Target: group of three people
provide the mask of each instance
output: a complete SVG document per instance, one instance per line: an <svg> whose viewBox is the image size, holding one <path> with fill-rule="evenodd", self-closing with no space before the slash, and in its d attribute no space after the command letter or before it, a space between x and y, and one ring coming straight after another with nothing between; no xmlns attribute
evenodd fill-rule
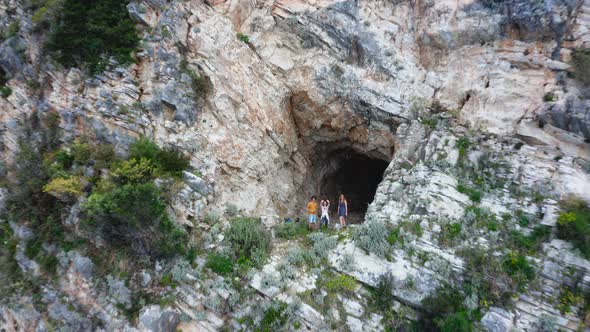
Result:
<svg viewBox="0 0 590 332"><path fill-rule="evenodd" d="M318 207L317 200L316 196L312 196L310 200L307 205L307 211L309 215L309 225L312 229L316 226L318 211ZM345 219L348 215L348 208L347 201L344 195L342 193L339 197L337 212L339 219L341 227L346 227L346 219ZM322 199L320 203L320 208L321 212L320 217L320 226L324 225L328 228L329 218L330 201L327 199Z"/></svg>

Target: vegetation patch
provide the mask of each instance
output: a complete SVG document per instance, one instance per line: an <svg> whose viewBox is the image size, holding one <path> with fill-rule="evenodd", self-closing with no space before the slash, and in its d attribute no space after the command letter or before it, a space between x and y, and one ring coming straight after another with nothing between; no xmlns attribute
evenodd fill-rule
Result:
<svg viewBox="0 0 590 332"><path fill-rule="evenodd" d="M473 322L480 319L479 312L470 310L464 306L464 301L465 297L462 292L449 286L443 286L437 290L437 292L429 296L422 301L423 306L428 314L420 320L421 328L425 330L438 330L446 332L469 332L474 330Z"/></svg>
<svg viewBox="0 0 590 332"><path fill-rule="evenodd" d="M461 193L465 194L469 197L471 201L477 203L481 202L482 192L474 188L466 186L465 184L461 183L459 183L457 187L457 191Z"/></svg>
<svg viewBox="0 0 590 332"><path fill-rule="evenodd" d="M217 254L210 254L207 258L206 264L205 266L215 272L221 275L230 275L233 270L233 263L230 257Z"/></svg>
<svg viewBox="0 0 590 332"><path fill-rule="evenodd" d="M571 63L574 68L572 72L573 77L578 80L585 84L590 84L590 47L585 49L576 49L572 54L572 58Z"/></svg>
<svg viewBox="0 0 590 332"><path fill-rule="evenodd" d="M384 257L389 251L390 247L388 239L389 231L383 222L377 221L371 221L352 229L352 237L356 245L368 252L373 253L379 256Z"/></svg>
<svg viewBox="0 0 590 332"><path fill-rule="evenodd" d="M261 332L267 332L276 331L282 328L287 322L289 318L287 311L288 306L286 303L279 301L273 301L267 310L266 310L257 330Z"/></svg>
<svg viewBox="0 0 590 332"><path fill-rule="evenodd" d="M134 61L132 54L140 41L134 23L129 16L126 6L127 1L111 0L95 0L83 2L75 0L64 0L56 18L52 23L50 32L46 46L56 60L66 67L80 66L92 73L100 73L105 69L110 57L114 57L120 64L128 64Z"/></svg>
<svg viewBox="0 0 590 332"><path fill-rule="evenodd" d="M350 276L341 274L343 275L337 275L325 281L325 285L328 291L334 293L353 293L356 288L357 284L356 279Z"/></svg>
<svg viewBox="0 0 590 332"><path fill-rule="evenodd" d="M285 222L278 225L274 227L274 232L277 237L285 239L290 239L299 238L309 234L309 230L304 223L289 222Z"/></svg>
<svg viewBox="0 0 590 332"><path fill-rule="evenodd" d="M518 231L514 230L510 234L510 239L513 247L517 249L525 251L527 253L533 254L539 250L541 243L548 239L550 234L550 228L544 225L540 225L535 227L531 233L527 236Z"/></svg>
<svg viewBox="0 0 590 332"><path fill-rule="evenodd" d="M118 187L106 192L95 192L88 199L84 206L84 210L87 217L86 223L105 240L117 246L128 248L140 255L148 255L158 257L165 257L187 253L187 233L175 226L166 213L166 205L162 198L158 189L152 182L137 184L128 184Z"/></svg>
<svg viewBox="0 0 590 332"><path fill-rule="evenodd" d="M562 212L559 216L557 222L557 236L562 239L569 241L580 251L584 258L589 259L590 257L590 209L585 201L575 197L571 197L562 202Z"/></svg>
<svg viewBox="0 0 590 332"><path fill-rule="evenodd" d="M511 252L504 258L503 265L506 272L516 283L520 289L535 278L535 271L528 261L524 255L512 252Z"/></svg>
<svg viewBox="0 0 590 332"><path fill-rule="evenodd" d="M271 235L261 224L258 219L252 218L235 218L231 223L229 228L225 231L225 239L228 243L235 259L250 260L254 265L259 267L263 265L266 260L271 249Z"/></svg>

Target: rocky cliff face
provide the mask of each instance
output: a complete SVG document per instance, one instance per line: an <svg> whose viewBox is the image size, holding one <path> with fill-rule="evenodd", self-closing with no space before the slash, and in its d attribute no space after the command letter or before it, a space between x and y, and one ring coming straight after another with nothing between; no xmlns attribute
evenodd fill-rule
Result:
<svg viewBox="0 0 590 332"><path fill-rule="evenodd" d="M479 230L464 217L473 202L456 188L465 181L464 164L485 173L490 162L503 164L488 176L503 183L490 186L477 206L500 218L521 209L540 218L537 222L554 230L559 209L558 201L573 193L590 204L590 88L569 76L572 51L590 47L590 2L586 0L532 1L510 0L325 1L321 0L248 1L131 1L126 8L139 27L141 42L134 65L122 68L113 63L104 73L90 76L76 68L65 69L49 61L42 46L44 34L35 30L26 4L12 0L0 1L0 24L5 27L18 20L21 30L0 44L0 68L13 94L0 100L2 158L4 165L12 166L26 118L36 112L41 118L58 111L65 145L82 136L114 144L119 154L125 155L129 144L139 136L149 136L162 146L174 147L190 155L196 175L188 173L174 209L178 223L198 223L208 215L235 205L242 215L263 216L265 220L304 214L302 206L309 195L323 191L325 180L347 162L346 154L389 162L364 221L395 227L408 220L419 224L424 234L407 234L408 239L385 258L363 252L352 238L340 242L328 259L332 268L357 279L363 285L376 286L380 275L390 271L398 284L414 281L415 287L394 289L397 304L420 311L421 301L445 282L460 284L465 264L459 252L461 248L499 248L506 244L502 234L515 230L528 235L537 224L514 227L512 218L499 230ZM570 270L581 276L577 287L587 288L589 262L572 252L568 243L551 237L532 259L539 273L538 287L518 291L512 308L490 305L483 314L483 327L495 331L535 329L548 316L562 329L575 330L583 321L578 316L561 313L554 303ZM178 323L178 312L188 313L193 319L182 330L240 328L239 313L271 298L288 299L309 289L270 292L259 284L264 275L272 275L285 253L279 245L269 266L255 274L251 286L261 292L233 312L221 314L198 287L209 288L226 302L234 291L222 279L214 285L196 278L196 271L181 271L188 276L175 292L180 299L173 309L147 308L140 317L139 329L165 330ZM111 303L130 301L126 286L109 281L106 293L123 299L99 301L91 286L96 282L84 257L64 253L60 260L64 273L59 285L44 291L50 317L73 329L87 329L93 323L54 298L74 298L108 329L133 329ZM344 304L344 313L321 313L306 303L297 311L308 328L321 331L330 320L352 330L382 329L379 316L358 314L369 310L365 294L337 300ZM43 318L26 321L31 309L2 308L2 324L11 328L44 330ZM461 244L437 240L447 223L462 222ZM195 90L193 73L206 77L207 91ZM297 280L316 280L313 270L299 271ZM456 148L461 137L470 140L469 151ZM345 269L341 262L353 255L355 268ZM194 319L195 306L208 316ZM23 256L22 265L35 266ZM431 259L416 259L427 252ZM544 199L531 198L539 192Z"/></svg>

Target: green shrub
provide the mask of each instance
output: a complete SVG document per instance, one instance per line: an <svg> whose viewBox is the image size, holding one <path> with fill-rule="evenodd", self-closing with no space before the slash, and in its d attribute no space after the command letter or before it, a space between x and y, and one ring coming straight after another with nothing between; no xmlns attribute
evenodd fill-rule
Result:
<svg viewBox="0 0 590 332"><path fill-rule="evenodd" d="M238 207L236 205L232 204L228 204L225 209L225 214L230 217L235 217L238 215L239 211Z"/></svg>
<svg viewBox="0 0 590 332"><path fill-rule="evenodd" d="M557 236L562 239L569 241L579 250L586 259L590 258L590 209L584 201L578 198L570 197L570 198L562 202L562 212L559 216L557 222Z"/></svg>
<svg viewBox="0 0 590 332"><path fill-rule="evenodd" d="M383 222L377 221L372 221L353 228L352 237L356 245L368 252L371 252L379 256L384 257L390 251L390 246L387 238L389 233L389 231Z"/></svg>
<svg viewBox="0 0 590 332"><path fill-rule="evenodd" d="M458 315L460 319L465 315L467 315L467 311L463 304L464 300L464 295L459 290L449 286L441 286L435 293L428 296L421 301L427 315L420 320L423 329L433 330L435 324L439 329L443 329L446 326L450 327L456 325L455 317L446 322L446 318Z"/></svg>
<svg viewBox="0 0 590 332"><path fill-rule="evenodd" d="M134 252L141 255L147 254L158 257L167 257L186 253L187 247L187 234L175 226L166 213L166 203L162 200L158 188L152 183L145 183L141 184L126 184L104 193L93 193L85 204L84 209L87 219L86 224L103 237L103 239L113 244L128 248Z"/></svg>
<svg viewBox="0 0 590 332"><path fill-rule="evenodd" d="M225 256L216 254L210 254L207 258L206 264L205 266L218 274L226 276L230 274L233 270L233 263L230 257Z"/></svg>
<svg viewBox="0 0 590 332"><path fill-rule="evenodd" d="M38 254L42 251L42 242L39 237L34 236L28 240L27 241L25 247L24 254L30 259L35 259Z"/></svg>
<svg viewBox="0 0 590 332"><path fill-rule="evenodd" d="M92 157L93 147L91 144L89 144L86 138L82 138L75 141L71 148L71 153L75 162L81 165L84 165L88 163Z"/></svg>
<svg viewBox="0 0 590 332"><path fill-rule="evenodd" d="M155 173L165 175L180 177L182 176L182 171L188 169L190 165L188 159L179 152L171 148L162 149L147 137L141 137L129 146L129 158L139 160L144 159L150 162L154 166Z"/></svg>
<svg viewBox="0 0 590 332"><path fill-rule="evenodd" d="M10 87L6 86L0 86L0 96L4 98L8 98L12 93L12 89Z"/></svg>
<svg viewBox="0 0 590 332"><path fill-rule="evenodd" d="M17 21L15 21L11 23L10 24L4 32L2 36L0 36L0 37L4 37L4 39L8 39L13 37L17 35L19 33L20 29L20 23Z"/></svg>
<svg viewBox="0 0 590 332"><path fill-rule="evenodd" d="M512 245L518 249L523 250L529 253L534 253L539 249L542 242L549 238L550 232L550 228L543 225L539 225L533 229L530 235L527 236L515 230L511 232L510 238Z"/></svg>
<svg viewBox="0 0 590 332"><path fill-rule="evenodd" d="M573 77L578 80L585 84L590 84L590 47L585 49L578 49L573 51L571 63L573 65L574 69L573 73Z"/></svg>
<svg viewBox="0 0 590 332"><path fill-rule="evenodd" d="M439 318L436 322L436 324L439 328L441 332L469 332L474 330L473 321L466 312L462 311L463 312L458 312L448 315L443 318Z"/></svg>
<svg viewBox="0 0 590 332"><path fill-rule="evenodd" d="M249 43L249 36L240 32L238 32L237 35L238 39L243 42L247 44Z"/></svg>
<svg viewBox="0 0 590 332"><path fill-rule="evenodd" d="M207 77L201 75L189 67L188 61L185 56L181 61L179 66L179 70L184 73L188 75L191 79L191 86L193 94L193 98L195 102L197 102L204 98L211 90L211 84Z"/></svg>
<svg viewBox="0 0 590 332"><path fill-rule="evenodd" d="M236 259L243 256L251 260L257 266L261 266L265 261L271 248L271 235L260 223L257 219L251 218L237 218L231 221L230 227L225 231L225 239L228 243Z"/></svg>
<svg viewBox="0 0 590 332"><path fill-rule="evenodd" d="M177 285L172 276L170 273L166 273L164 274L163 274L159 282L161 286L166 287L170 287L174 289L178 286Z"/></svg>
<svg viewBox="0 0 590 332"><path fill-rule="evenodd" d="M53 255L45 255L41 257L40 261L40 265L41 267L46 273L51 274L55 274L59 263L59 261L57 257Z"/></svg>
<svg viewBox="0 0 590 332"><path fill-rule="evenodd" d="M456 241L461 234L462 228L461 224L457 223L450 223L442 226L438 237L441 244L449 245L450 246L454 245Z"/></svg>
<svg viewBox="0 0 590 332"><path fill-rule="evenodd" d="M464 137L460 137L456 142L456 149L457 147L459 151L459 155L460 159L466 156L466 153L471 144L471 143L468 138Z"/></svg>
<svg viewBox="0 0 590 332"><path fill-rule="evenodd" d="M73 164L75 159L73 155L64 150L60 150L55 153L54 157L55 161L59 166L62 170L67 170L71 168Z"/></svg>
<svg viewBox="0 0 590 332"><path fill-rule="evenodd" d="M337 243L337 238L324 233L315 232L307 235L307 239L311 242L311 248L307 252L307 258L310 263L315 266L319 265L327 259L329 253L336 247Z"/></svg>
<svg viewBox="0 0 590 332"><path fill-rule="evenodd" d="M109 166L115 159L115 154L114 147L110 144L99 144L94 147L93 152L93 157L95 161L94 168L98 170L109 167Z"/></svg>
<svg viewBox="0 0 590 332"><path fill-rule="evenodd" d="M382 312L390 310L393 305L395 298L393 294L393 290L395 287L395 282L393 277L389 272L380 276L377 283L376 287L372 290L371 303L372 305Z"/></svg>
<svg viewBox="0 0 590 332"><path fill-rule="evenodd" d="M291 239L301 237L309 234L309 230L304 223L287 222L285 223L281 223L274 227L274 232L277 237L285 239Z"/></svg>
<svg viewBox="0 0 590 332"><path fill-rule="evenodd" d="M583 297L578 293L567 288L561 290L559 297L559 301L557 305L557 309L563 314L569 314L571 311L571 307L583 303L584 301Z"/></svg>
<svg viewBox="0 0 590 332"><path fill-rule="evenodd" d="M289 318L287 311L288 306L286 303L279 301L273 301L270 306L265 312L259 324L259 327L254 331L265 332L270 332L280 330L285 325Z"/></svg>
<svg viewBox="0 0 590 332"><path fill-rule="evenodd" d="M43 191L63 200L67 200L74 199L82 195L83 185L79 177L71 177L69 178L56 178L52 180L43 187Z"/></svg>
<svg viewBox="0 0 590 332"><path fill-rule="evenodd" d="M350 276L346 275L337 275L325 281L325 284L328 291L333 293L337 292L338 293L344 292L345 293L351 293L355 291L356 285L356 279Z"/></svg>
<svg viewBox="0 0 590 332"><path fill-rule="evenodd" d="M151 161L145 158L137 159L133 158L128 160L116 162L112 167L111 171L111 175L118 184L139 183L143 183L151 181L155 176L157 171Z"/></svg>
<svg viewBox="0 0 590 332"><path fill-rule="evenodd" d="M92 73L98 73L105 68L106 58L113 56L120 64L127 64L134 61L131 54L136 48L139 41L134 22L130 19L126 5L126 1L112 0L91 0L83 2L76 0L64 0L61 10L51 29L46 46L56 60L66 67L81 66L87 69Z"/></svg>
<svg viewBox="0 0 590 332"><path fill-rule="evenodd" d="M462 183L459 183L457 187L457 191L461 193L466 194L472 201L477 203L481 202L481 198L482 194L481 191L468 187Z"/></svg>
<svg viewBox="0 0 590 332"><path fill-rule="evenodd" d="M508 275L515 281L517 285L521 288L531 281L535 278L535 271L528 261L524 255L512 252L511 252L504 258L503 265L505 270Z"/></svg>
<svg viewBox="0 0 590 332"><path fill-rule="evenodd" d="M555 95L551 92L549 92L544 95L543 100L546 102L551 102L555 100Z"/></svg>
<svg viewBox="0 0 590 332"><path fill-rule="evenodd" d="M463 259L465 263L465 270L466 274L465 279L466 283L473 286L475 292L477 292L480 302L483 307L493 306L505 306L510 304L512 293L516 287L513 280L507 274L504 270L503 262L498 258L494 256L492 252L482 250L475 248L468 248L459 251L458 253Z"/></svg>
<svg viewBox="0 0 590 332"><path fill-rule="evenodd" d="M394 245L398 243L404 244L403 243L403 238L401 235L401 227L398 226L398 227L393 228L389 233L387 237L387 241L390 245Z"/></svg>

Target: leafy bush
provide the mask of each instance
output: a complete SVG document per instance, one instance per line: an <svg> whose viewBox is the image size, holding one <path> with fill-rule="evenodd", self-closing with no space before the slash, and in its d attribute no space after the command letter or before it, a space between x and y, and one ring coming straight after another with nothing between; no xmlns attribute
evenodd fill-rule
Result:
<svg viewBox="0 0 590 332"><path fill-rule="evenodd" d="M84 165L88 163L92 157L93 147L91 144L89 144L86 138L82 138L75 141L71 148L71 153L75 162L79 164Z"/></svg>
<svg viewBox="0 0 590 332"><path fill-rule="evenodd" d="M150 162L153 166L156 174L168 175L171 176L178 177L182 176L182 171L188 169L190 165L188 158L184 157L181 153L173 149L168 148L162 149L156 144L148 138L142 137L129 146L129 158L139 160L144 159Z"/></svg>
<svg viewBox="0 0 590 332"><path fill-rule="evenodd" d="M129 147L129 159L138 159L138 160L143 158L152 161L156 160L158 153L160 149L158 145L148 138L144 136L142 136L131 144Z"/></svg>
<svg viewBox="0 0 590 332"><path fill-rule="evenodd" d="M462 183L459 183L457 187L457 191L461 193L466 194L472 201L477 203L481 202L481 198L482 194L481 191L475 189L470 187L468 187Z"/></svg>
<svg viewBox="0 0 590 332"><path fill-rule="evenodd" d="M546 102L551 102L555 100L555 95L551 92L549 92L544 95L543 100Z"/></svg>
<svg viewBox="0 0 590 332"><path fill-rule="evenodd" d="M0 96L4 98L8 98L12 93L12 89L10 87L3 85L4 86L0 86Z"/></svg>
<svg viewBox="0 0 590 332"><path fill-rule="evenodd" d="M516 282L519 287L522 287L535 278L535 271L528 261L524 255L511 252L504 258L503 265L505 270L508 275Z"/></svg>
<svg viewBox="0 0 590 332"><path fill-rule="evenodd" d="M225 212L228 216L233 217L237 216L239 211L237 206L233 204L228 204L225 209Z"/></svg>
<svg viewBox="0 0 590 332"><path fill-rule="evenodd" d="M461 233L462 229L462 225L458 223L449 223L442 226L439 235L439 242L446 245L451 246L456 244L456 241Z"/></svg>
<svg viewBox="0 0 590 332"><path fill-rule="evenodd" d="M238 39L243 42L247 44L248 42L249 44L249 36L240 32L238 32L237 35Z"/></svg>
<svg viewBox="0 0 590 332"><path fill-rule="evenodd" d="M389 273L380 276L376 287L372 292L371 302L376 308L382 312L388 311L393 305L395 298L393 294L393 290L395 287L395 282L393 276Z"/></svg>
<svg viewBox="0 0 590 332"><path fill-rule="evenodd" d="M191 79L191 87L193 94L193 98L195 102L197 102L204 98L211 90L211 84L207 77L199 74L194 70L189 67L188 59L184 58L180 61L179 70L188 75Z"/></svg>
<svg viewBox="0 0 590 332"><path fill-rule="evenodd" d="M45 255L41 257L40 261L40 265L43 270L47 273L51 274L55 274L59 261L57 257L53 255Z"/></svg>
<svg viewBox="0 0 590 332"><path fill-rule="evenodd" d="M447 332L456 331L472 331L474 319L464 305L464 296L459 290L447 286L443 286L437 290L437 292L423 299L422 303L428 315L421 320L422 328L429 330L434 329L433 322L439 330Z"/></svg>
<svg viewBox="0 0 590 332"><path fill-rule="evenodd" d="M512 231L510 235L510 239L514 247L518 249L524 250L529 253L533 253L539 249L542 242L549 238L550 232L549 227L543 225L539 225L533 229L533 232L527 236L517 231Z"/></svg>
<svg viewBox="0 0 590 332"><path fill-rule="evenodd" d="M52 180L43 187L43 191L63 200L69 200L81 196L83 187L82 183L80 178L76 177L72 177L68 178L57 178Z"/></svg>
<svg viewBox="0 0 590 332"><path fill-rule="evenodd" d="M282 223L274 227L274 232L277 237L285 239L291 239L303 236L309 233L309 229L302 223L288 222L286 223Z"/></svg>
<svg viewBox="0 0 590 332"><path fill-rule="evenodd" d="M229 275L233 270L233 263L230 257L225 256L216 254L210 254L207 258L206 264L205 266L209 268L213 271L221 275Z"/></svg>
<svg viewBox="0 0 590 332"><path fill-rule="evenodd" d="M328 291L333 293L336 292L352 293L356 287L356 281L353 277L346 275L337 275L325 281L325 284Z"/></svg>
<svg viewBox="0 0 590 332"><path fill-rule="evenodd" d="M259 327L256 331L265 332L269 332L276 331L280 329L285 325L289 318L286 312L288 307L286 303L279 301L273 301L270 306L265 312L260 322Z"/></svg>
<svg viewBox="0 0 590 332"><path fill-rule="evenodd" d="M457 253L464 259L465 264L466 278L466 282L471 285L477 293L481 304L485 307L492 305L499 306L505 306L509 304L511 300L511 296L516 287L513 280L504 270L503 262L488 251L480 250L476 248L468 248Z"/></svg>
<svg viewBox="0 0 590 332"><path fill-rule="evenodd" d="M148 182L153 179L156 174L156 170L151 161L145 158L137 159L133 158L128 160L118 162L112 166L111 174L117 183L122 185L130 183L135 184Z"/></svg>
<svg viewBox="0 0 590 332"><path fill-rule="evenodd" d="M572 197L562 202L562 212L559 216L557 222L557 236L562 239L569 241L579 250L586 259L590 258L590 209L584 201L578 198Z"/></svg>
<svg viewBox="0 0 590 332"><path fill-rule="evenodd" d="M87 224L102 236L107 242L129 248L134 252L141 255L146 254L158 257L185 253L187 249L187 236L185 232L175 226L166 213L166 205L162 199L158 189L152 182L142 184L127 184L104 193L93 193L83 207L87 217Z"/></svg>
<svg viewBox="0 0 590 332"><path fill-rule="evenodd" d="M297 247L293 247L288 249L286 256L286 261L291 264L296 266L300 266L304 264L305 262L305 255L304 251Z"/></svg>
<svg viewBox="0 0 590 332"><path fill-rule="evenodd" d="M332 249L336 248L337 242L336 237L331 236L324 233L311 233L307 237L311 243L311 247L307 253L307 257L313 265L318 265L327 259L328 255Z"/></svg>
<svg viewBox="0 0 590 332"><path fill-rule="evenodd" d="M442 332L469 332L474 330L472 320L465 311L453 313L437 320L436 323Z"/></svg>
<svg viewBox="0 0 590 332"><path fill-rule="evenodd" d="M235 258L243 256L249 259L258 266L262 265L266 259L271 248L271 235L260 223L257 219L249 218L237 218L232 221L229 228L225 231L225 239L229 244Z"/></svg>
<svg viewBox="0 0 590 332"><path fill-rule="evenodd" d="M571 64L573 65L574 69L573 73L573 77L585 84L590 84L590 47L585 49L578 49L573 51Z"/></svg>
<svg viewBox="0 0 590 332"><path fill-rule="evenodd" d="M459 152L459 157L461 158L465 157L467 151L471 144L471 143L467 137L460 137L456 142L456 147L458 148Z"/></svg>
<svg viewBox="0 0 590 332"><path fill-rule="evenodd" d="M394 227L389 233L387 237L387 240L390 245L395 245L395 244L399 243L403 244L403 238L401 235L401 227Z"/></svg>
<svg viewBox="0 0 590 332"><path fill-rule="evenodd" d="M368 252L371 252L379 256L384 257L389 252L390 248L388 240L389 231L383 222L377 221L368 222L360 226L353 228L352 237L356 245Z"/></svg>
<svg viewBox="0 0 590 332"><path fill-rule="evenodd" d="M583 303L584 301L583 297L575 291L573 292L571 289L565 288L561 290L559 297L559 302L556 308L563 314L569 314L571 311L571 307Z"/></svg>
<svg viewBox="0 0 590 332"><path fill-rule="evenodd" d="M155 162L156 166L165 174L176 177L182 177L182 172L190 167L189 159L187 158L178 151L170 148L165 148L158 151Z"/></svg>
<svg viewBox="0 0 590 332"><path fill-rule="evenodd" d="M113 56L120 64L127 64L134 61L131 54L137 46L139 41L134 23L130 18L126 6L126 1L112 0L88 0L81 2L77 0L64 0L61 11L53 24L47 43L47 47L57 61L66 67L81 66L87 69L92 73L98 73L104 69L107 58Z"/></svg>

